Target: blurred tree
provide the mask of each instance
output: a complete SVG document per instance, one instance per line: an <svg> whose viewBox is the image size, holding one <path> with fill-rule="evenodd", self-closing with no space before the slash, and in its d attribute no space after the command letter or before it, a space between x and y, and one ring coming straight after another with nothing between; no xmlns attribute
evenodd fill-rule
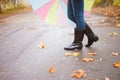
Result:
<svg viewBox="0 0 120 80"><path fill-rule="evenodd" d="M120 0L113 0L113 5L119 7L120 7Z"/></svg>
<svg viewBox="0 0 120 80"><path fill-rule="evenodd" d="M1 7L2 3L1 0L0 1L0 13L2 13L2 8Z"/></svg>
<svg viewBox="0 0 120 80"><path fill-rule="evenodd" d="M13 0L14 7L15 9L17 5L16 0Z"/></svg>

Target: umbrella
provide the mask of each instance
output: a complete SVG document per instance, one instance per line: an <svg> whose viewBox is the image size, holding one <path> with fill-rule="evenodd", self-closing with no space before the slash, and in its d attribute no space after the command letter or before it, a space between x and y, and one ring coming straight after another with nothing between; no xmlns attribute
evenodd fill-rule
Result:
<svg viewBox="0 0 120 80"><path fill-rule="evenodd" d="M67 0L32 0L30 1L32 6L32 7L35 12L40 18L46 22L47 22L52 25L58 25L56 26L61 25L59 26L63 25L61 26L65 25L64 26L66 25L70 25L74 23L68 19L67 14ZM84 11L85 17L89 12L90 11L93 4L94 0L84 0L85 3L83 4L85 5L84 8L85 8Z"/></svg>

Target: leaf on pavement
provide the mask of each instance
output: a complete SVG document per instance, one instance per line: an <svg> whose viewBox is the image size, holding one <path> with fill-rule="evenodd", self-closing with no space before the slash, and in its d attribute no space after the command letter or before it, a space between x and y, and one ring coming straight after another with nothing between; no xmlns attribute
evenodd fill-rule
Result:
<svg viewBox="0 0 120 80"><path fill-rule="evenodd" d="M73 56L77 57L77 55L78 57L80 53L76 52L72 54L74 55Z"/></svg>
<svg viewBox="0 0 120 80"><path fill-rule="evenodd" d="M119 33L113 32L111 32L110 35L117 35Z"/></svg>
<svg viewBox="0 0 120 80"><path fill-rule="evenodd" d="M116 23L116 26L119 27L120 27L120 23Z"/></svg>
<svg viewBox="0 0 120 80"><path fill-rule="evenodd" d="M70 53L66 53L65 56L69 57L69 56L73 55Z"/></svg>
<svg viewBox="0 0 120 80"><path fill-rule="evenodd" d="M43 42L39 42L38 45L39 48L45 48L45 46Z"/></svg>
<svg viewBox="0 0 120 80"><path fill-rule="evenodd" d="M120 68L120 62L116 62L113 64L115 68Z"/></svg>
<svg viewBox="0 0 120 80"><path fill-rule="evenodd" d="M94 53L89 52L88 54L91 56L93 56L97 55L97 54L93 52Z"/></svg>
<svg viewBox="0 0 120 80"><path fill-rule="evenodd" d="M85 71L84 71L80 69L80 70L73 71L75 72L72 74L71 75L72 78L82 78L86 76Z"/></svg>
<svg viewBox="0 0 120 80"><path fill-rule="evenodd" d="M29 27L29 28L26 29L28 30L35 30L37 28L33 27Z"/></svg>
<svg viewBox="0 0 120 80"><path fill-rule="evenodd" d="M93 58L83 58L82 61L87 62L93 62Z"/></svg>
<svg viewBox="0 0 120 80"><path fill-rule="evenodd" d="M111 80L107 77L105 77L105 80Z"/></svg>
<svg viewBox="0 0 120 80"><path fill-rule="evenodd" d="M95 80L93 78L89 78L88 80Z"/></svg>
<svg viewBox="0 0 120 80"><path fill-rule="evenodd" d="M52 73L56 72L55 71L55 68L53 66L49 68L49 72Z"/></svg>
<svg viewBox="0 0 120 80"><path fill-rule="evenodd" d="M118 53L116 52L117 53L113 52L112 53L113 56L118 56Z"/></svg>
<svg viewBox="0 0 120 80"><path fill-rule="evenodd" d="M33 80L38 80L35 78L33 78Z"/></svg>
<svg viewBox="0 0 120 80"><path fill-rule="evenodd" d="M88 80L95 80L93 78L89 78Z"/></svg>

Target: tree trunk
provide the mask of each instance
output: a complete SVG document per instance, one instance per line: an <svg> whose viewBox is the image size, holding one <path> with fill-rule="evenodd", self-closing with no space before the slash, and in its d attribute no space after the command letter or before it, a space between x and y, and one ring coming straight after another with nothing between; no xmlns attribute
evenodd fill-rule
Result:
<svg viewBox="0 0 120 80"><path fill-rule="evenodd" d="M112 5L113 4L113 0L109 0L110 5Z"/></svg>
<svg viewBox="0 0 120 80"><path fill-rule="evenodd" d="M101 4L104 4L106 0L101 0Z"/></svg>
<svg viewBox="0 0 120 80"><path fill-rule="evenodd" d="M1 6L2 8L1 4L2 6L2 1L0 1L0 13L2 13L2 9Z"/></svg>
<svg viewBox="0 0 120 80"><path fill-rule="evenodd" d="M14 8L16 8L16 0L14 0L13 5L14 3Z"/></svg>

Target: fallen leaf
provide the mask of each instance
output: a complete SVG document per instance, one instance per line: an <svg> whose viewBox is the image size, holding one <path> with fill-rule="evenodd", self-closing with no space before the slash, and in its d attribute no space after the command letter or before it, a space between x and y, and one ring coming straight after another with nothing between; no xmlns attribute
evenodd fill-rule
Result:
<svg viewBox="0 0 120 80"><path fill-rule="evenodd" d="M83 58L82 61L87 62L93 62L93 58Z"/></svg>
<svg viewBox="0 0 120 80"><path fill-rule="evenodd" d="M117 35L117 33L115 32L111 32L110 35Z"/></svg>
<svg viewBox="0 0 120 80"><path fill-rule="evenodd" d="M55 68L53 66L49 68L49 72L52 73L56 72L55 71Z"/></svg>
<svg viewBox="0 0 120 80"><path fill-rule="evenodd" d="M33 80L38 80L35 78L33 78Z"/></svg>
<svg viewBox="0 0 120 80"><path fill-rule="evenodd" d="M89 78L88 80L95 80L93 78Z"/></svg>
<svg viewBox="0 0 120 80"><path fill-rule="evenodd" d="M45 48L45 46L43 42L39 42L38 45L39 48Z"/></svg>
<svg viewBox="0 0 120 80"><path fill-rule="evenodd" d="M35 30L37 28L33 27L29 27L29 28L26 29L28 30Z"/></svg>
<svg viewBox="0 0 120 80"><path fill-rule="evenodd" d="M72 78L82 78L86 76L85 71L84 71L80 69L80 70L73 71L75 72L72 74L71 75Z"/></svg>
<svg viewBox="0 0 120 80"><path fill-rule="evenodd" d="M97 54L93 52L94 53L89 52L88 54L91 56L95 56Z"/></svg>
<svg viewBox="0 0 120 80"><path fill-rule="evenodd" d="M75 59L78 60L80 59L76 57Z"/></svg>
<svg viewBox="0 0 120 80"><path fill-rule="evenodd" d="M116 62L113 64L115 68L120 68L120 62Z"/></svg>
<svg viewBox="0 0 120 80"><path fill-rule="evenodd" d="M116 52L117 53L113 52L112 53L113 56L118 56L118 53Z"/></svg>
<svg viewBox="0 0 120 80"><path fill-rule="evenodd" d="M119 27L120 27L120 23L116 23L116 26Z"/></svg>
<svg viewBox="0 0 120 80"><path fill-rule="evenodd" d="M76 52L72 54L74 55L73 56L77 57L77 55L78 57L80 53Z"/></svg>
<svg viewBox="0 0 120 80"><path fill-rule="evenodd" d="M70 53L66 53L65 56L68 56L66 57L73 55Z"/></svg>
<svg viewBox="0 0 120 80"><path fill-rule="evenodd" d="M2 71L6 73L8 71L6 69L2 69L4 70Z"/></svg>
<svg viewBox="0 0 120 80"><path fill-rule="evenodd" d="M105 19L102 20L98 22L103 23L105 22Z"/></svg>
<svg viewBox="0 0 120 80"><path fill-rule="evenodd" d="M99 61L102 61L104 59L100 58L99 57Z"/></svg>
<svg viewBox="0 0 120 80"><path fill-rule="evenodd" d="M4 68L0 73L1 74L6 74L7 72L6 68L5 70Z"/></svg>
<svg viewBox="0 0 120 80"><path fill-rule="evenodd" d="M107 77L105 77L105 80L111 80Z"/></svg>

